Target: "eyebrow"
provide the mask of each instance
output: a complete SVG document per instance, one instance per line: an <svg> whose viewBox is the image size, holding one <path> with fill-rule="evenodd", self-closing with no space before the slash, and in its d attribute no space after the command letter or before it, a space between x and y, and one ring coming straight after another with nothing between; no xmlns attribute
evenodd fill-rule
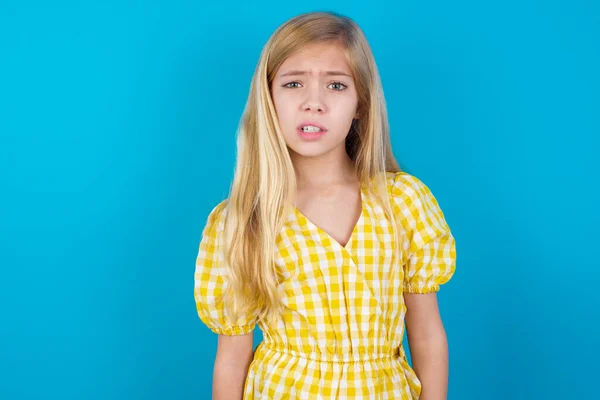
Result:
<svg viewBox="0 0 600 400"><path fill-rule="evenodd" d="M307 75L308 73L307 71L297 70L293 70L287 72L280 75L280 77L289 76ZM328 76L346 76L352 78L350 77L352 76L345 72L341 71L326 71L321 74Z"/></svg>

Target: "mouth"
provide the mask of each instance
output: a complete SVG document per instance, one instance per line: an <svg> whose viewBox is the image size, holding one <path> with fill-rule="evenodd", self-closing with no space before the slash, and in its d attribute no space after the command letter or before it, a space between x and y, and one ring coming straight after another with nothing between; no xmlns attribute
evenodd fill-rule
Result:
<svg viewBox="0 0 600 400"><path fill-rule="evenodd" d="M300 136L305 139L310 140L316 139L324 135L328 130L322 125L313 121L305 121L297 126L297 131Z"/></svg>

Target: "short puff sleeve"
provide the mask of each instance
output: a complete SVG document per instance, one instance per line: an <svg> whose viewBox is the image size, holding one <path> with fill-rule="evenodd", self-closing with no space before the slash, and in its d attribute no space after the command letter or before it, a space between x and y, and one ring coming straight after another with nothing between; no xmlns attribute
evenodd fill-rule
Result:
<svg viewBox="0 0 600 400"><path fill-rule="evenodd" d="M456 262L456 251L455 240L446 221L437 201L428 187L417 178L404 172L397 172L394 177L391 191L395 215L399 222L403 244L404 258L404 272L403 291L407 293L429 293L438 291L441 285L449 281L455 272Z"/></svg>
<svg viewBox="0 0 600 400"><path fill-rule="evenodd" d="M208 216L206 224L203 230L196 263L194 279L194 294L197 312L202 322L212 331L217 334L230 336L247 334L253 331L256 325L256 317L242 317L235 324L228 316L224 308L223 301L219 301L222 294L227 284L227 280L224 261L223 243L224 219L226 212L226 199L215 207Z"/></svg>

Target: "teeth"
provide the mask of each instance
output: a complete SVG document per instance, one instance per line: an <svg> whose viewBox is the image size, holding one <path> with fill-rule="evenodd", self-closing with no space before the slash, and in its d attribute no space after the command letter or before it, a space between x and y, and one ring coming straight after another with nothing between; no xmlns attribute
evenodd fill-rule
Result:
<svg viewBox="0 0 600 400"><path fill-rule="evenodd" d="M321 129L317 127L313 126L305 126L301 129L305 132L317 132L321 131Z"/></svg>

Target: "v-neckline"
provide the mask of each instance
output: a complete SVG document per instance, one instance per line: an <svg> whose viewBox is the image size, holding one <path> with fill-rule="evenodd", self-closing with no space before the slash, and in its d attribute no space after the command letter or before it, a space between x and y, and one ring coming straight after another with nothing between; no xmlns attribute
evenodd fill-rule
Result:
<svg viewBox="0 0 600 400"><path fill-rule="evenodd" d="M364 218L365 206L365 196L364 191L361 184L359 195L360 197L360 212L359 216L354 225L350 235L345 245L343 245L330 234L316 224L303 213L294 205L292 206L297 217L302 220L308 225L318 232L322 236L326 237L330 241L336 245L344 250L349 251L352 245L355 240L355 236L358 234L358 230Z"/></svg>

